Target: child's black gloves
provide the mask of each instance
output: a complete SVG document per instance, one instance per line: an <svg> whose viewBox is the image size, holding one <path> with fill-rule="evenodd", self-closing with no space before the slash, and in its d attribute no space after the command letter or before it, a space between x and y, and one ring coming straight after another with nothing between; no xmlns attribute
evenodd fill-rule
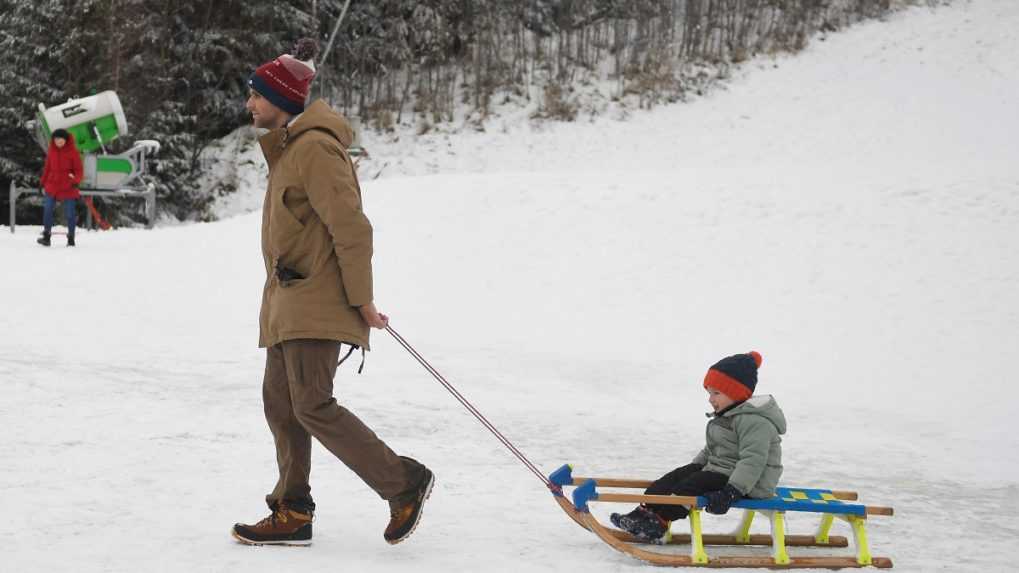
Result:
<svg viewBox="0 0 1019 573"><path fill-rule="evenodd" d="M717 491L709 492L704 494L708 501L705 509L710 513L720 515L727 513L733 503L743 497L741 493L731 484L727 484L723 489Z"/></svg>

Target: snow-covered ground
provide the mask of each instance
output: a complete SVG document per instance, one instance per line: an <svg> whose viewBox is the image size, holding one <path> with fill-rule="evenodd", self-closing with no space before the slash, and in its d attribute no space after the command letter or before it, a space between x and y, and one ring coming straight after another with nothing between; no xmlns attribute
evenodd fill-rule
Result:
<svg viewBox="0 0 1019 573"><path fill-rule="evenodd" d="M569 461L583 474L655 477L689 460L702 444L707 403L700 383L707 367L724 355L756 349L764 355L759 392L775 394L788 416L785 483L859 490L865 502L896 507L896 516L869 522L874 554L891 556L900 571L1014 571L1019 489L1019 433L1015 429L1015 357L1019 342L1019 117L1014 94L1019 93L1019 4L1010 0L975 0L933 10L918 8L829 37L797 57L752 62L727 89L688 104L634 114L629 120L535 126L525 122L477 133L365 144L374 154L361 173L385 175L365 184L367 209L376 229L376 297L395 327L544 471ZM250 548L232 542L228 528L264 516L262 498L276 479L272 443L260 409L263 353L255 347L262 275L257 212L207 224L81 234L78 248L39 248L32 227L0 235L0 298L8 303L0 314L0 493L4 500L2 571L637 571L649 567L611 550L563 516L543 487L387 335L376 333L364 376L346 364L337 377L337 395L397 450L427 462L439 479L420 528L407 543L391 548L382 539L387 506L317 445L312 483L319 508L312 548ZM238 201L258 199L261 185L249 173ZM791 531L812 532L814 519L792 515ZM729 530L736 516L707 519L711 531Z"/></svg>

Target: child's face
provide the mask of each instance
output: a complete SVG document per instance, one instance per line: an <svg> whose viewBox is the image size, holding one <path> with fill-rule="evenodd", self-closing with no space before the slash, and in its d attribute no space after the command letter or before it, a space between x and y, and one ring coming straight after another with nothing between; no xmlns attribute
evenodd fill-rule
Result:
<svg viewBox="0 0 1019 573"><path fill-rule="evenodd" d="M709 402L716 413L734 404L736 402L732 398L714 388L707 388Z"/></svg>
<svg viewBox="0 0 1019 573"><path fill-rule="evenodd" d="M66 139L60 137L56 137L53 141L57 148L62 148L66 143Z"/></svg>

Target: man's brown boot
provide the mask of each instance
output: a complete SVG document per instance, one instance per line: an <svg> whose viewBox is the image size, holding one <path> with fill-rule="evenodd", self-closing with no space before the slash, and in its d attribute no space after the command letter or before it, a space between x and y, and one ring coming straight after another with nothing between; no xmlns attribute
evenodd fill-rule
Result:
<svg viewBox="0 0 1019 573"><path fill-rule="evenodd" d="M397 544L404 540L412 534L420 519L424 503L430 495L434 482L434 474L428 469L423 467L423 477L418 487L411 494L400 500L391 502L391 519L384 533L385 540L391 544Z"/></svg>
<svg viewBox="0 0 1019 573"><path fill-rule="evenodd" d="M232 535L240 542L252 545L310 545L312 537L312 527L313 513L292 509L283 504L279 504L275 507L270 515L253 525L235 524L232 529Z"/></svg>

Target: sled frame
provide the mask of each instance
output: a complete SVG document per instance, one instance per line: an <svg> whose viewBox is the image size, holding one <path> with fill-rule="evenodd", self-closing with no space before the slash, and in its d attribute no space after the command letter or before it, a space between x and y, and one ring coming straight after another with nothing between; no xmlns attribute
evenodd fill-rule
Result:
<svg viewBox="0 0 1019 573"><path fill-rule="evenodd" d="M745 511L737 531L727 535L705 534L702 529L703 508L706 504L706 498L691 496L667 496L600 492L597 487L632 489L645 489L653 482L645 480L572 477L572 466L564 465L549 476L550 480L559 490L553 489L554 498L565 513L579 525L593 533L610 547L630 556L660 566L726 568L746 567L780 569L803 568L892 568L891 558L871 556L865 526L868 515L892 516L893 508L841 503L845 501L856 501L858 497L855 492L794 488L780 488L780 493L797 492L797 496L785 499L778 497L767 500L741 500L732 505ZM596 519L589 509L590 502L631 503L646 503L687 506L690 534L675 534L667 532L662 545L690 545L689 555L661 553L647 549L647 543L625 532L605 526ZM856 557L838 556L795 557L789 554L788 547L849 547L847 537L830 535L835 519L847 522L852 530ZM787 511L819 513L821 521L814 535L787 535L785 516ZM708 554L706 547L718 545L741 546L771 546L771 556L717 556ZM767 517L771 525L771 534L751 534L749 530L757 513ZM574 487L572 503L564 494L562 487Z"/></svg>

